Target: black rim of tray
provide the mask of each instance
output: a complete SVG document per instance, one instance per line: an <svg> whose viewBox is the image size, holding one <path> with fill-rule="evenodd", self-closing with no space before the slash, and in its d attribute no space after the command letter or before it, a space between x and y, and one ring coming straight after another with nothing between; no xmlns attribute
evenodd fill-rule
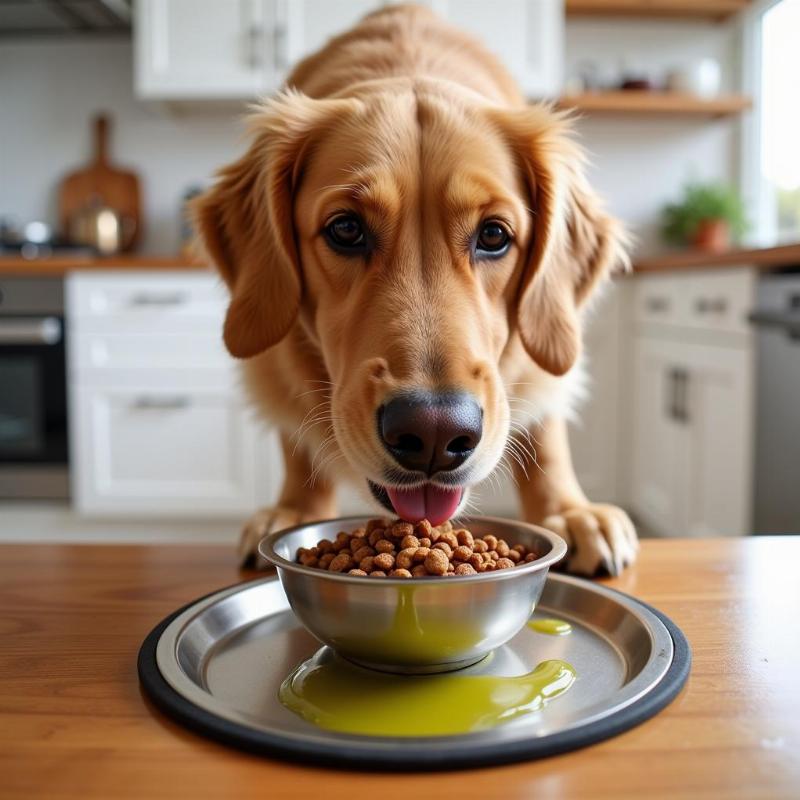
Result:
<svg viewBox="0 0 800 800"><path fill-rule="evenodd" d="M685 635L669 617L646 603L616 590L603 587L651 611L666 627L672 639L674 650L672 662L661 680L641 698L630 705L599 720L574 727L559 733L512 742L505 741L471 744L466 740L446 753L433 752L423 744L415 743L367 756L362 748L345 743L337 744L300 740L256 729L225 719L195 705L174 689L163 677L157 665L156 652L161 635L173 620L186 610L205 599L226 590L218 590L189 603L168 616L149 633L140 648L137 663L139 679L147 695L160 710L192 731L227 745L256 754L272 756L312 765L347 769L376 770L397 767L421 771L467 769L492 766L537 759L579 749L615 736L648 720L668 705L678 694L686 683L691 667L691 650ZM244 587L263 578L239 584Z"/></svg>

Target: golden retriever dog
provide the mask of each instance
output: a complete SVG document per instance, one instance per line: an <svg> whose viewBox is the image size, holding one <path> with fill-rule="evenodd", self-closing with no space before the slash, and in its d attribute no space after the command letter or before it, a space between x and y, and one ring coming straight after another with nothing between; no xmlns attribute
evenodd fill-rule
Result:
<svg viewBox="0 0 800 800"><path fill-rule="evenodd" d="M419 6L394 6L372 14L296 67L282 92L259 107L250 120L252 139L247 154L221 171L215 185L195 203L195 220L206 252L231 290L223 337L229 352L243 361L244 383L256 407L280 427L286 478L276 506L257 512L244 527L240 555L248 561L262 535L303 521L335 516L334 482L345 478L364 488L386 511L412 521L426 518L436 525L465 509L471 487L487 479L508 453L526 519L556 531L569 542L568 570L581 574L617 573L636 558L637 540L632 523L621 509L587 500L571 466L565 419L581 383L581 326L588 299L614 268L625 261L623 232L604 211L583 177L583 154L571 135L569 119L546 106L528 104L503 66L479 43Z"/></svg>

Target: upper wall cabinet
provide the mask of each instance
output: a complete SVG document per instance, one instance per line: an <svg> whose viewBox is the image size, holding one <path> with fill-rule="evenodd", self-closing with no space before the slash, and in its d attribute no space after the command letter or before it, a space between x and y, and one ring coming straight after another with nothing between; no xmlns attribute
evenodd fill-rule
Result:
<svg viewBox="0 0 800 800"><path fill-rule="evenodd" d="M527 96L536 99L557 97L561 89L564 40L564 13L563 0L498 0L494 3L483 0L426 0L426 4L452 23L482 40L487 46L509 69Z"/></svg>
<svg viewBox="0 0 800 800"><path fill-rule="evenodd" d="M385 5L381 0L289 0L285 3L286 57L284 68L290 68L304 57L321 48L331 37L344 31L356 24L363 16Z"/></svg>
<svg viewBox="0 0 800 800"><path fill-rule="evenodd" d="M137 96L147 99L206 99L251 98L271 89L279 82L274 49L280 38L277 14L278 0L137 0L135 22L135 78Z"/></svg>
<svg viewBox="0 0 800 800"><path fill-rule="evenodd" d="M387 0L136 0L135 31L135 77L137 94L141 99L185 100L252 99L278 88L294 64L323 45L328 39L354 25L364 14L391 3ZM483 0L420 0L454 24L479 37L506 64L529 97L554 97L559 93L563 52L563 0L500 0L488 3Z"/></svg>

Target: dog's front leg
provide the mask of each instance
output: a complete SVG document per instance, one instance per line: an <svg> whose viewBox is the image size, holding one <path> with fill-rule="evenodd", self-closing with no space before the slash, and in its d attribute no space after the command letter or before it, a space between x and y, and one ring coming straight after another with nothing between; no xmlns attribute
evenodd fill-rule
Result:
<svg viewBox="0 0 800 800"><path fill-rule="evenodd" d="M524 469L513 459L523 513L527 521L541 525L561 535L567 542L569 548L566 563L569 572L593 576L603 569L615 576L635 560L639 548L634 526L625 511L613 505L592 503L587 499L578 482L573 469L569 447L566 422L559 418L552 418L530 429L531 441L518 437L518 444L527 450L535 449L536 463L526 463Z"/></svg>
<svg viewBox="0 0 800 800"><path fill-rule="evenodd" d="M305 522L336 517L335 493L332 484L319 475L310 480L313 467L308 455L304 449L295 446L288 436L281 433L281 445L284 459L285 473L282 489L276 506L259 509L245 524L240 537L239 552L242 566L254 565L261 569L269 565L257 554L258 543L266 534Z"/></svg>

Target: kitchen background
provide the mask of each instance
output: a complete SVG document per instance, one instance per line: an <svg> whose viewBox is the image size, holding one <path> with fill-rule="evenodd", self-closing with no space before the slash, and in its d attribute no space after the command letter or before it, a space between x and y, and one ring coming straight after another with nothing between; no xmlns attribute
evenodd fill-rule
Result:
<svg viewBox="0 0 800 800"><path fill-rule="evenodd" d="M275 497L281 474L275 439L243 405L234 368L218 341L225 296L216 277L183 256L183 199L244 148L241 119L247 103L278 86L285 67L381 3L376 0L85 0L56 2L0 2L0 304L0 496L0 539L235 540L242 519ZM441 13L482 36L507 62L533 99L544 97L580 111L579 132L592 157L589 178L636 237L634 276L618 279L594 313L587 340L593 391L573 429L576 465L588 494L627 506L646 535L737 535L800 530L800 506L793 478L800 455L800 432L795 399L800 391L800 264L800 161L790 144L800 140L798 103L800 0L757 2L738 0L429 0ZM134 232L131 213L82 183L82 207L63 230L61 181L91 159L96 114L107 118L110 164L136 174L141 190L140 223ZM484 492L485 511L515 513L512 490ZM743 239L726 241L725 226L707 224L722 216L737 233L740 203L749 223ZM686 200L672 216L683 244L664 240L664 207ZM357 496L346 495L345 508L364 505ZM133 251L114 254L136 233Z"/></svg>

